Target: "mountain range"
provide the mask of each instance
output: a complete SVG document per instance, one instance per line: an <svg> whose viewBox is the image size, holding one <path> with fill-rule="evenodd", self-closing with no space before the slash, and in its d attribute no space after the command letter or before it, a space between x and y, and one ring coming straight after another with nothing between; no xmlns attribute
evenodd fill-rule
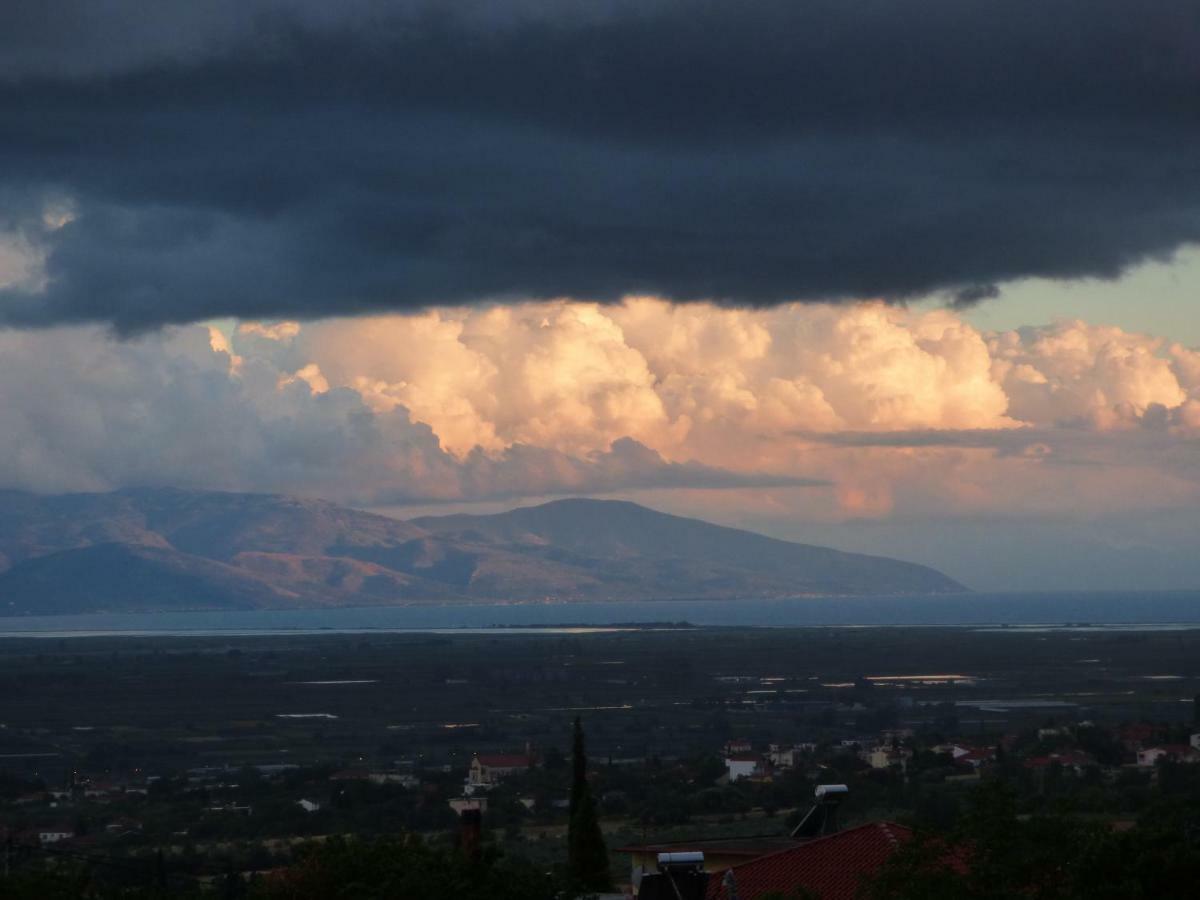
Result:
<svg viewBox="0 0 1200 900"><path fill-rule="evenodd" d="M155 488L50 496L0 491L0 615L200 609L300 608L431 603L790 597L959 592L966 588L934 569L911 563L790 542L659 512L628 502L572 498L491 515L449 515L404 521L314 500L284 496Z"/></svg>

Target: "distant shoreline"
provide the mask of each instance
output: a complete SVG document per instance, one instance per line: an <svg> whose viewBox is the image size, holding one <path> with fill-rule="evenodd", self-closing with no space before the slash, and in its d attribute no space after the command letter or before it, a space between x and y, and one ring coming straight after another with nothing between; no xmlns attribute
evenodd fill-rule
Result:
<svg viewBox="0 0 1200 900"><path fill-rule="evenodd" d="M784 628L925 627L974 628L1020 631L1032 629L1131 630L1200 628L1200 591L1181 592L1140 592L946 595L792 600L693 601L628 601L545 604L470 604L312 609L71 614L51 616L12 616L0 618L0 637L119 635L153 636L182 635L291 634L412 632L417 633L565 633L589 631L688 629L719 627Z"/></svg>

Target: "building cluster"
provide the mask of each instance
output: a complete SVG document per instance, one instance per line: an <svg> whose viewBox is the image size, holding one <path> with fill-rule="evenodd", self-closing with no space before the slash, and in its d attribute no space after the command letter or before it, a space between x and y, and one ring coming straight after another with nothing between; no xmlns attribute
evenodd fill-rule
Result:
<svg viewBox="0 0 1200 900"><path fill-rule="evenodd" d="M727 742L722 749L726 770L723 782L732 783L743 781L768 783L780 774L815 760L821 745L815 742L803 742L787 744L771 743L757 750L749 740L735 739ZM832 753L853 754L873 769L904 768L912 755L912 747L902 743L902 739L912 739L911 729L885 731L877 737L845 739L827 748Z"/></svg>
<svg viewBox="0 0 1200 900"><path fill-rule="evenodd" d="M769 782L777 773L795 768L807 756L816 751L816 743L783 744L771 742L765 750L755 751L751 743L743 738L727 741L723 748L723 756L726 768L725 780L729 783L742 781L759 782Z"/></svg>
<svg viewBox="0 0 1200 900"><path fill-rule="evenodd" d="M936 765L948 771L947 778L972 779L999 764L1021 767L1040 780L1056 769L1081 775L1090 769L1108 777L1123 769L1143 772L1154 780L1164 764L1200 764L1200 733L1190 735L1187 743L1166 739L1179 734L1166 726L1138 723L1109 730L1086 721L1069 725L1044 727L981 742L928 740L906 728L886 729L875 735L814 743L784 744L732 739L720 748L726 769L719 783L767 783L792 769L801 769L806 777L819 777L836 757L851 758L860 769L887 770L906 777L914 765ZM863 882L912 836L909 828L881 820L842 831L837 828L836 807L847 792L845 785L819 785L814 806L790 834L749 838L712 838L632 845L620 848L631 860L630 880L637 900L748 900L771 896L819 896L828 900L853 899ZM1104 746L1104 764L1088 746ZM966 857L950 861L955 865L970 865Z"/></svg>
<svg viewBox="0 0 1200 900"><path fill-rule="evenodd" d="M528 773L537 765L537 757L528 746L523 753L474 754L469 765L461 796L452 798L448 801L450 809L459 815L468 810L488 811L488 793L511 777ZM516 800L528 809L532 809L536 803L532 797L520 797Z"/></svg>
<svg viewBox="0 0 1200 900"><path fill-rule="evenodd" d="M1164 760L1175 762L1200 763L1200 733L1190 735L1188 744L1176 743L1153 743L1148 741L1137 747L1136 752L1137 766L1145 768L1154 767L1159 761Z"/></svg>
<svg viewBox="0 0 1200 900"><path fill-rule="evenodd" d="M470 764L464 790L466 796L492 789L508 777L517 774L524 774L534 767L535 759L532 753L528 751L518 754L474 754Z"/></svg>
<svg viewBox="0 0 1200 900"><path fill-rule="evenodd" d="M1022 735L1006 734L994 743L959 741L922 744L911 728L887 729L873 736L840 739L831 743L808 742L791 744L769 743L757 746L747 739L727 740L721 751L726 769L720 783L768 783L788 771L806 764L813 768L833 757L855 756L867 769L907 772L917 751L969 775L996 763L1005 755L1015 758L1024 768L1040 773L1057 766L1081 775L1088 769L1136 768L1153 771L1159 762L1200 763L1200 733L1190 735L1188 743L1164 741L1161 729L1145 722L1119 727L1113 736L1123 750L1121 762L1102 764L1095 755L1079 745L1080 730L1099 727L1087 721L1069 726L1050 726L1037 729L1034 752L1019 748Z"/></svg>
<svg viewBox="0 0 1200 900"><path fill-rule="evenodd" d="M253 766L256 783L273 785L265 800L239 789L249 774L247 767L209 766L190 769L165 782L155 776L72 773L63 786L19 794L6 801L13 825L0 836L17 846L68 847L106 840L151 841L154 817L147 809L151 795L196 798L198 813L212 827L247 827L241 818L261 816L260 803L277 810L286 807L315 823L336 812L346 793L380 794L367 788L396 788L413 793L415 803L433 811L448 807L456 813L514 816L515 803L538 815L565 812L567 797L524 796L542 782L539 755L528 745L521 752L475 752L465 768L419 766L415 760L393 760L390 766L377 768L362 764L334 770L306 770L287 764ZM716 747L724 766L717 784L747 786L746 796L760 793L755 786L796 776L819 782L833 772L889 773L888 778L924 778L933 767L947 780L973 780L996 767L1031 773L1033 785L1048 784L1055 773L1097 776L1113 781L1123 771L1150 781L1159 777L1164 766L1200 764L1200 735L1175 726L1135 723L1112 728L1084 721L1026 729L1020 733L950 740L904 727L883 728L875 733L802 741L732 739ZM658 853L703 853L706 898L752 900L759 888L790 892L784 872L816 872L851 852L868 854L860 860L865 871L878 863L869 850L881 836L903 843L907 831L892 823L880 822L838 833L822 824L816 834L786 834L768 838L711 840L624 848L633 859L635 880L659 871ZM504 790L504 806L487 811L498 787L516 784L520 791ZM623 778L633 777L627 760L609 760L624 770ZM821 886L823 876L813 873L805 885Z"/></svg>
<svg viewBox="0 0 1200 900"><path fill-rule="evenodd" d="M114 838L135 838L144 834L143 822L127 813L131 810L139 816L156 785L166 797L200 800L202 817L253 817L256 805L236 799L247 771L278 786L286 776L301 772L301 766L289 764L263 764L248 766L213 766L193 767L168 783L161 776L136 773L126 778L71 772L62 786L26 791L9 800L15 820L33 823L17 827L1 828L3 839L15 846L45 846L65 843L88 844L103 836ZM325 778L324 793L334 796L352 782L397 786L412 790L422 788L422 780L411 771L359 768L336 769ZM306 813L316 813L328 806L328 801L303 795L294 801L296 807ZM320 778L307 782L305 790L320 789ZM114 808L111 818L103 813L106 808ZM189 831L176 832L175 837L185 837ZM87 819L96 825L92 828L84 825Z"/></svg>
<svg viewBox="0 0 1200 900"><path fill-rule="evenodd" d="M892 822L877 821L840 831L836 810L849 791L844 785L821 785L816 788L814 804L795 829L788 835L745 838L724 838L626 846L620 849L631 857L630 887L637 900L754 900L771 897L819 897L825 900L855 900L864 882L913 836L910 829Z"/></svg>

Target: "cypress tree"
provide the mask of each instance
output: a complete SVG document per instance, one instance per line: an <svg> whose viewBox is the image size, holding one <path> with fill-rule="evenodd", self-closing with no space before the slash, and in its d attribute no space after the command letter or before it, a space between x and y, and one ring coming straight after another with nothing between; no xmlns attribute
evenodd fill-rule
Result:
<svg viewBox="0 0 1200 900"><path fill-rule="evenodd" d="M572 758L573 776L570 799L570 816L568 838L568 873L573 882L582 890L601 891L611 888L607 850L597 817L595 805L587 779L587 762L584 735L580 718L575 717Z"/></svg>

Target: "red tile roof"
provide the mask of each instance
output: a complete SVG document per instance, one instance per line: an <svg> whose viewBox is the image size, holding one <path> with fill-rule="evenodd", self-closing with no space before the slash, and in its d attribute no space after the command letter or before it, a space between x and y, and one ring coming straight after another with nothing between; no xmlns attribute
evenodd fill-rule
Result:
<svg viewBox="0 0 1200 900"><path fill-rule="evenodd" d="M732 867L737 900L752 900L772 892L788 894L801 887L815 893L824 900L854 900L864 877L873 874L912 833L908 828L887 822L877 822L846 830ZM729 893L725 886L725 872L715 872L709 878L706 900L729 900Z"/></svg>
<svg viewBox="0 0 1200 900"><path fill-rule="evenodd" d="M1188 744L1163 744L1150 748L1146 750L1159 750L1173 757L1187 757L1196 751Z"/></svg>
<svg viewBox="0 0 1200 900"><path fill-rule="evenodd" d="M477 757L482 766L493 768L528 768L532 765L530 758L523 754L503 754L487 755L481 754Z"/></svg>
<svg viewBox="0 0 1200 900"><path fill-rule="evenodd" d="M1065 767L1084 767L1094 764L1094 759L1088 754L1076 751L1068 751L1061 753L1054 753L1044 756L1031 757L1025 760L1024 764L1026 768L1036 769L1047 768L1056 762Z"/></svg>

